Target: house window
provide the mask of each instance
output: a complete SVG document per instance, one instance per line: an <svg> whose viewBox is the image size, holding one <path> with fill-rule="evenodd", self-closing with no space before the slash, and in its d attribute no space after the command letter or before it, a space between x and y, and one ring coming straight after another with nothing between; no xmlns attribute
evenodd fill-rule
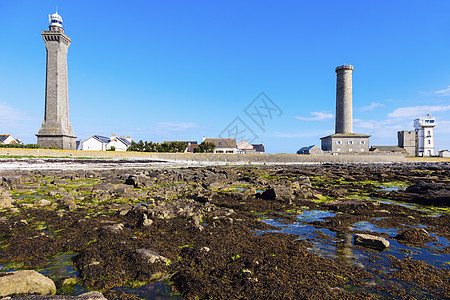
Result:
<svg viewBox="0 0 450 300"><path fill-rule="evenodd" d="M348 141L348 144L353 144L353 141Z"/></svg>
<svg viewBox="0 0 450 300"><path fill-rule="evenodd" d="M360 141L360 144L365 144L365 141Z"/></svg>
<svg viewBox="0 0 450 300"><path fill-rule="evenodd" d="M432 144L431 143L431 140L427 140L428 145Z"/></svg>
<svg viewBox="0 0 450 300"><path fill-rule="evenodd" d="M222 142L217 143L221 146L222 144Z"/></svg>
<svg viewBox="0 0 450 300"><path fill-rule="evenodd" d="M342 141L336 141L336 144L342 144Z"/></svg>
<svg viewBox="0 0 450 300"><path fill-rule="evenodd" d="M428 136L432 135L431 134L430 130L428 130L427 133Z"/></svg>

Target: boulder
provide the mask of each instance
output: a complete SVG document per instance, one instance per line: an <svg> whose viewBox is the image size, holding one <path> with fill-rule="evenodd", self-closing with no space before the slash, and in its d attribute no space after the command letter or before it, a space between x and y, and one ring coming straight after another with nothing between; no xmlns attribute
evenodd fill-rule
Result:
<svg viewBox="0 0 450 300"><path fill-rule="evenodd" d="M384 238L372 235L366 234L355 234L354 239L355 246L356 245L360 245L379 249L383 249L387 248L391 245L390 244L388 240Z"/></svg>
<svg viewBox="0 0 450 300"><path fill-rule="evenodd" d="M290 204L291 203L293 198L293 194L291 189L286 187L281 187L277 186L277 187L270 188L265 191L261 194L261 198L267 200L275 200L287 202Z"/></svg>
<svg viewBox="0 0 450 300"><path fill-rule="evenodd" d="M169 261L170 260L166 258L151 250L147 249L137 249L136 252L137 253L139 258L140 258L144 261L152 264L158 262L168 263Z"/></svg>
<svg viewBox="0 0 450 300"><path fill-rule="evenodd" d="M420 244L428 242L436 241L438 239L435 237L431 237L427 231L425 229L421 228L410 228L408 229L403 231L399 234L396 237L397 240L406 241L406 242Z"/></svg>
<svg viewBox="0 0 450 300"><path fill-rule="evenodd" d="M0 273L0 296L4 297L6 296L20 294L28 294L51 295L56 293L56 288L55 284L52 280L41 274L33 270L18 270L20 271L8 272L4 272Z"/></svg>
<svg viewBox="0 0 450 300"><path fill-rule="evenodd" d="M19 176L5 176L4 178L3 176L3 181L4 185L5 185L11 189L15 188L19 185L21 184L21 177Z"/></svg>
<svg viewBox="0 0 450 300"><path fill-rule="evenodd" d="M34 201L34 205L37 206L48 206L52 204L53 203L49 200L43 199L38 199Z"/></svg>
<svg viewBox="0 0 450 300"><path fill-rule="evenodd" d="M13 207L12 206L12 202L14 202L14 201L10 196L10 195L4 188L0 188L0 209L9 208Z"/></svg>
<svg viewBox="0 0 450 300"><path fill-rule="evenodd" d="M33 295L22 297L15 298L13 299L30 300L65 300L69 299L80 300L106 300L108 299L104 297L102 293L95 291L91 291L93 292L89 292L76 296L61 295L43 296Z"/></svg>

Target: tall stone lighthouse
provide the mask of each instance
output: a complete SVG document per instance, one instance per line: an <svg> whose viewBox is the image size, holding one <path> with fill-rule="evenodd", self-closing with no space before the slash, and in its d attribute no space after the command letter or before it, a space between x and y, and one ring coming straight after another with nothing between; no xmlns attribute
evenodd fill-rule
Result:
<svg viewBox="0 0 450 300"><path fill-rule="evenodd" d="M70 149L76 149L76 137L72 129L69 117L68 81L67 60L68 48L71 42L70 38L64 34L63 21L60 15L57 12L49 16L49 31L42 31L42 36L45 42L47 53L46 76L45 101L45 113L41 128L37 134L37 143L43 147L47 148Z"/></svg>
<svg viewBox="0 0 450 300"><path fill-rule="evenodd" d="M370 135L353 133L352 102L352 79L353 65L343 65L336 67L335 71L337 75L336 82L336 105L335 128L335 134L334 134L321 138L321 150L329 152L333 154L346 153L350 152L352 153L369 152L369 141Z"/></svg>
<svg viewBox="0 0 450 300"><path fill-rule="evenodd" d="M343 66L338 66L335 70L337 74L336 89L336 107L335 130L335 134L342 133L353 133L352 106L352 78L353 66L349 65L341 65Z"/></svg>

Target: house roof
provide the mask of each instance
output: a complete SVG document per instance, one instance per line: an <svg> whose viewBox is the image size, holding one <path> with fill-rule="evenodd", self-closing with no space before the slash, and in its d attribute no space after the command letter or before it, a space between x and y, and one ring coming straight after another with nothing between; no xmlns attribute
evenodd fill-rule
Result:
<svg viewBox="0 0 450 300"><path fill-rule="evenodd" d="M216 147L217 148L236 148L236 138L218 138L220 139L212 138L207 138L203 141L206 143L206 142L214 144Z"/></svg>
<svg viewBox="0 0 450 300"><path fill-rule="evenodd" d="M309 146L303 147L298 150L297 153L298 154L305 153L309 153L309 151L316 147L316 148L320 149L315 145L311 145Z"/></svg>
<svg viewBox="0 0 450 300"><path fill-rule="evenodd" d="M198 142L196 141L164 141L164 143L182 143L187 145L192 144L190 145L198 144Z"/></svg>
<svg viewBox="0 0 450 300"><path fill-rule="evenodd" d="M398 146L372 146L370 149L370 151L373 151L378 150L382 152L397 152L406 153L406 151L405 149Z"/></svg>
<svg viewBox="0 0 450 300"><path fill-rule="evenodd" d="M354 133L337 133L339 134L334 134L324 137L320 138L322 139L331 138L368 138L371 136L369 135Z"/></svg>
<svg viewBox="0 0 450 300"><path fill-rule="evenodd" d="M252 144L252 145L256 152L265 152L265 149L264 144Z"/></svg>
<svg viewBox="0 0 450 300"><path fill-rule="evenodd" d="M0 135L0 143L4 142L10 135Z"/></svg>
<svg viewBox="0 0 450 300"><path fill-rule="evenodd" d="M120 137L117 138L117 139L127 146L130 146L131 144L131 142L124 138Z"/></svg>
<svg viewBox="0 0 450 300"><path fill-rule="evenodd" d="M237 145L238 149L241 150L254 150L254 149L253 145L252 145L246 141L245 140L241 140Z"/></svg>
<svg viewBox="0 0 450 300"><path fill-rule="evenodd" d="M95 139L101 142L101 143L108 144L106 143L110 142L110 138L108 137L97 135L93 135L95 136L91 136Z"/></svg>

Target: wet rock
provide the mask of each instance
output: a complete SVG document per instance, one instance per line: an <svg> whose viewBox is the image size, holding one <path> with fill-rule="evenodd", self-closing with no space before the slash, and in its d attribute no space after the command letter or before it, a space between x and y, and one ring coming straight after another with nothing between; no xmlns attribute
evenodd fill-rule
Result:
<svg viewBox="0 0 450 300"><path fill-rule="evenodd" d="M59 295L45 296L32 295L23 297L16 297L13 299L30 300L65 300L69 299L80 300L106 300L108 299L104 297L102 293L96 291L92 291L92 292L85 293L78 296ZM9 298L4 298L7 299Z"/></svg>
<svg viewBox="0 0 450 300"><path fill-rule="evenodd" d="M7 296L19 294L29 294L50 295L56 293L56 288L55 284L52 280L37 272L33 270L19 270L21 271L8 272L4 272L0 273L0 296Z"/></svg>
<svg viewBox="0 0 450 300"><path fill-rule="evenodd" d="M290 188L277 186L277 187L270 188L265 191L261 194L261 198L265 200L276 200L291 203L293 198L292 190Z"/></svg>
<svg viewBox="0 0 450 300"><path fill-rule="evenodd" d="M10 195L4 188L0 188L0 209L11 208L14 201L10 196Z"/></svg>
<svg viewBox="0 0 450 300"><path fill-rule="evenodd" d="M114 224L103 226L103 228L112 232L118 232L124 229L124 224L120 223L116 223ZM106 221L103 223L109 223L112 221Z"/></svg>
<svg viewBox="0 0 450 300"><path fill-rule="evenodd" d="M143 187L141 186L147 187L151 187L154 185L151 178L148 177L143 175L128 175L130 176L126 179L125 184L134 186L136 188Z"/></svg>
<svg viewBox="0 0 450 300"><path fill-rule="evenodd" d="M405 241L411 243L420 244L433 241L435 241L438 239L435 237L431 237L427 231L425 229L421 228L409 228L396 236L396 239L403 241Z"/></svg>
<svg viewBox="0 0 450 300"><path fill-rule="evenodd" d="M391 245L390 244L388 240L384 238L372 235L366 234L355 234L354 239L354 241L355 245L359 245L366 246L379 249L383 249L387 248Z"/></svg>
<svg viewBox="0 0 450 300"><path fill-rule="evenodd" d="M4 177L3 178L3 185L11 189L13 189L17 187L17 186L21 184L21 176L6 176Z"/></svg>
<svg viewBox="0 0 450 300"><path fill-rule="evenodd" d="M147 215L147 214L144 213L142 216L141 223L142 226L147 227L153 224L153 220L149 219Z"/></svg>
<svg viewBox="0 0 450 300"><path fill-rule="evenodd" d="M33 204L36 206L48 206L52 204L53 203L49 200L43 199L38 199L33 202Z"/></svg>
<svg viewBox="0 0 450 300"><path fill-rule="evenodd" d="M169 263L169 259L166 258L151 250L147 249L137 249L136 252L138 256L141 259L147 263L149 263L153 264L157 262Z"/></svg>
<svg viewBox="0 0 450 300"><path fill-rule="evenodd" d="M409 201L423 204L428 205L433 205L450 206L450 184L446 183L436 183L420 182L408 187L405 191L407 194L414 195ZM406 198L410 198L408 195ZM405 200L408 201L408 199Z"/></svg>

